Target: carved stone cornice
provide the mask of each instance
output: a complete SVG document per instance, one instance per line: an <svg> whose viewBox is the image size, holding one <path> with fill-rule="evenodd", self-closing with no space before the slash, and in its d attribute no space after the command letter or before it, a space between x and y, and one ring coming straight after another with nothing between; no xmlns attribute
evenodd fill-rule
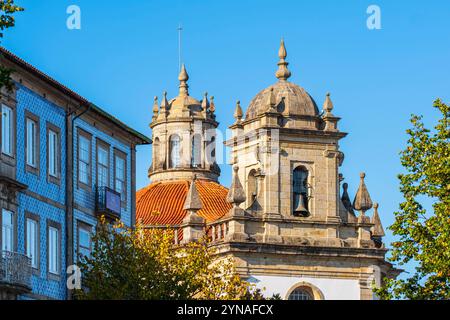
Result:
<svg viewBox="0 0 450 320"><path fill-rule="evenodd" d="M28 189L28 186L16 180L6 176L0 176L0 186L1 198L11 203L17 204L17 192Z"/></svg>

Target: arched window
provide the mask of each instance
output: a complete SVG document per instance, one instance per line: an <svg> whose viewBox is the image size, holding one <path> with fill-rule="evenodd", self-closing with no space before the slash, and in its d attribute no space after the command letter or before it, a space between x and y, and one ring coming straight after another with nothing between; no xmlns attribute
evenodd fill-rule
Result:
<svg viewBox="0 0 450 320"><path fill-rule="evenodd" d="M294 289L290 294L287 300L314 300L314 298L313 294L309 288L305 287L301 287Z"/></svg>
<svg viewBox="0 0 450 320"><path fill-rule="evenodd" d="M153 167L155 170L159 168L160 164L160 143L159 138L155 138L153 144Z"/></svg>
<svg viewBox="0 0 450 320"><path fill-rule="evenodd" d="M215 144L215 137L213 137L215 136L211 137L210 145L211 149L211 158L214 163L216 155Z"/></svg>
<svg viewBox="0 0 450 320"><path fill-rule="evenodd" d="M201 165L201 150L202 136L199 134L194 134L192 138L192 146L191 163L193 167L200 167Z"/></svg>
<svg viewBox="0 0 450 320"><path fill-rule="evenodd" d="M177 135L172 135L170 138L170 168L174 168L179 167L181 158L180 155L180 137Z"/></svg>
<svg viewBox="0 0 450 320"><path fill-rule="evenodd" d="M215 136L211 136L209 139L209 137L205 138L208 140L205 143L205 163L209 165L213 165L216 161L215 138Z"/></svg>
<svg viewBox="0 0 450 320"><path fill-rule="evenodd" d="M294 169L293 176L293 214L296 216L306 216L309 214L308 201L308 172L306 168L302 166L300 166Z"/></svg>
<svg viewBox="0 0 450 320"><path fill-rule="evenodd" d="M249 206L253 204L253 203L256 199L258 194L258 185L256 175L257 173L255 169L252 169L249 173L248 178L247 185L248 183L247 189L248 195L247 193L247 198L249 202Z"/></svg>

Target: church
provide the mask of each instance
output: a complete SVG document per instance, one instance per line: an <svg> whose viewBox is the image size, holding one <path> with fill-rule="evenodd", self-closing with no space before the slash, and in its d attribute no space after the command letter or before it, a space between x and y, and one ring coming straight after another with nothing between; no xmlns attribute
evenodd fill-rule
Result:
<svg viewBox="0 0 450 320"><path fill-rule="evenodd" d="M217 125L214 98L206 95L199 101L189 94L187 70L183 64L179 76L179 95L169 100L165 92L160 102L155 96L150 126L153 140L152 163L147 174L152 183L136 192L136 220L147 228L170 228L175 230L175 242L184 243L197 240L207 235L220 256L232 258L239 273L244 279L260 288L265 296L280 295L282 299L297 300L346 299L355 300L376 299L371 289L386 277L395 278L400 273L386 259L387 250L383 242L384 231L378 212L378 204L372 202L364 180L365 174L361 172L359 188L352 201L339 169L345 159L338 142L347 135L338 128L339 117L335 115L330 95L326 94L321 112L312 97L300 86L288 81L291 74L288 65L285 44L281 41L275 83L256 94L244 113L238 100L234 113L235 121L229 127L232 134L224 141L231 154L232 182L228 188L219 184L220 169L216 161Z"/></svg>

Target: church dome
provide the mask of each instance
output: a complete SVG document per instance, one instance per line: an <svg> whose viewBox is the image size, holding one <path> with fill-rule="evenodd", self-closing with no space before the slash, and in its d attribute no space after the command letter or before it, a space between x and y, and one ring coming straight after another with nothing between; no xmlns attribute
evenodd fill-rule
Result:
<svg viewBox="0 0 450 320"><path fill-rule="evenodd" d="M280 59L278 63L278 69L276 72L276 76L279 80L279 81L258 93L251 101L246 112L246 119L252 119L265 112L269 111L271 106L274 107L274 111L280 112L283 116L319 116L319 111L317 105L311 96L301 87L286 80L291 76L291 72L287 69L288 63L285 59L287 55L286 48L282 39L278 54Z"/></svg>
<svg viewBox="0 0 450 320"><path fill-rule="evenodd" d="M268 107L267 100L268 102L272 93L274 98L278 112L285 116L297 116L301 115L312 116L319 116L319 111L317 105L311 96L301 87L293 83L286 81L280 81L258 93L251 101L246 112L246 119L252 119L265 112L268 111Z"/></svg>
<svg viewBox="0 0 450 320"><path fill-rule="evenodd" d="M180 225L187 213L187 210L183 209L187 197L190 184L193 181L183 180L177 180L175 181L167 181L155 182L137 191L136 196L136 220L145 225ZM214 221L225 215L231 208L231 204L226 201L228 189L216 182L208 180L199 179L195 181L195 186L199 194L202 207L197 213L208 222Z"/></svg>

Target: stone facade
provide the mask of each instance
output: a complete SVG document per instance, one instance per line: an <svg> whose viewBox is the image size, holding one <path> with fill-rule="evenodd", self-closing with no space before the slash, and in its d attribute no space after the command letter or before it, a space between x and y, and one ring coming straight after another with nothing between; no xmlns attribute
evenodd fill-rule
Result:
<svg viewBox="0 0 450 320"><path fill-rule="evenodd" d="M217 181L219 173L204 160L209 151L204 147L211 141L205 138L205 132L214 137L217 123L206 95L201 102L189 96L187 82L188 77L184 65L179 75L180 91L177 97L168 101L165 93L160 105L155 97L151 127L154 142L153 163L149 171L153 186L171 181L189 182L190 188L188 194L182 198L177 194L163 194L158 198L145 196L147 189L140 191L138 218L142 218L144 227L152 228L173 223L172 228L183 228L181 243L198 240L207 233L211 240L211 246L217 249L218 258L232 258L241 276L261 288L266 295L279 294L284 299L374 299L371 285L379 285L384 277L394 277L399 273L385 259L386 249L382 241L384 234L376 204L372 219L366 215L373 205L362 174L359 188L354 201L350 201L346 183L341 196L342 175L338 171L345 158L338 141L348 135L338 129L339 118L333 114L333 104L328 93L321 113L312 97L301 87L288 81L291 74L288 68L286 47L281 42L276 83L258 93L247 108L245 116L238 100L234 114L235 123L230 126L232 135L224 144L231 149L232 181L226 200L232 206L229 211L208 220L207 208L196 190L195 178ZM198 166L192 166L195 147L192 143L195 133L201 136L201 160ZM184 218L180 221L179 213L171 212L172 204L184 202ZM146 208L158 208L159 215L150 219ZM219 202L224 200L221 196L208 195L209 200ZM174 147L171 136L178 136ZM361 211L357 217L354 211Z"/></svg>
<svg viewBox="0 0 450 320"><path fill-rule="evenodd" d="M234 259L237 270L243 277L256 284L267 295L278 294L285 299L374 299L371 286L379 285L384 277L396 277L399 271L384 259L387 251L382 242L383 230L376 206L372 220L365 213L373 207L362 173L360 185L353 204L349 201L346 184L342 197L340 192L343 176L338 172L345 156L339 148L339 141L347 135L338 129L339 118L333 115L333 104L329 94L326 95L321 114L315 102L303 88L287 81L291 74L287 67L285 45L281 42L277 75L278 82L257 94L247 109L245 119L239 101L236 106L235 123L230 126L232 137L224 143L231 149L231 159L234 170L232 183L227 200L234 205L229 213L214 222L207 223L207 229L211 230L212 246L218 249L219 256ZM360 211L359 217L355 215L354 210Z"/></svg>
<svg viewBox="0 0 450 320"><path fill-rule="evenodd" d="M201 102L189 95L187 82L189 78L184 64L179 76L180 88L178 96L168 101L165 92L160 106L156 97L153 109L153 117L150 126L152 130L153 150L152 164L149 169L148 175L152 182L175 180L192 179L194 173L200 179L217 181L220 171L215 158L215 130L219 124L215 119L215 109L213 97L209 100L206 92ZM175 142L178 146L177 159L173 159L174 151L171 147Z"/></svg>
<svg viewBox="0 0 450 320"><path fill-rule="evenodd" d="M340 196L340 184L342 180L339 170L345 155L339 150L339 140L345 137L347 133L339 132L337 125L339 118L332 115L333 105L328 93L325 99L323 113L319 112L314 100L300 87L287 81L290 75L286 60L286 51L283 41L280 48L277 76L278 82L258 94L251 102L243 119L238 104L236 114L236 122L231 126L232 136L225 144L231 148L231 157L247 198L240 206L245 214L238 216L227 216L213 223L239 224L239 242L231 233L216 241L216 246L224 256L232 256L235 260L238 271L245 277L255 282L258 287L269 289L267 293L278 293L283 298L289 298L296 285L303 294L314 299L373 299L371 284L379 284L383 276L394 277L399 273L385 259L386 250L379 237L372 231L382 228L377 212L372 222L364 213L373 206L362 176L361 184L352 207L361 211L360 217L356 217L351 209L346 208ZM296 170L300 170L304 178L300 187ZM353 284L348 288L352 294L344 292L349 282ZM247 192L251 189L258 192Z"/></svg>

